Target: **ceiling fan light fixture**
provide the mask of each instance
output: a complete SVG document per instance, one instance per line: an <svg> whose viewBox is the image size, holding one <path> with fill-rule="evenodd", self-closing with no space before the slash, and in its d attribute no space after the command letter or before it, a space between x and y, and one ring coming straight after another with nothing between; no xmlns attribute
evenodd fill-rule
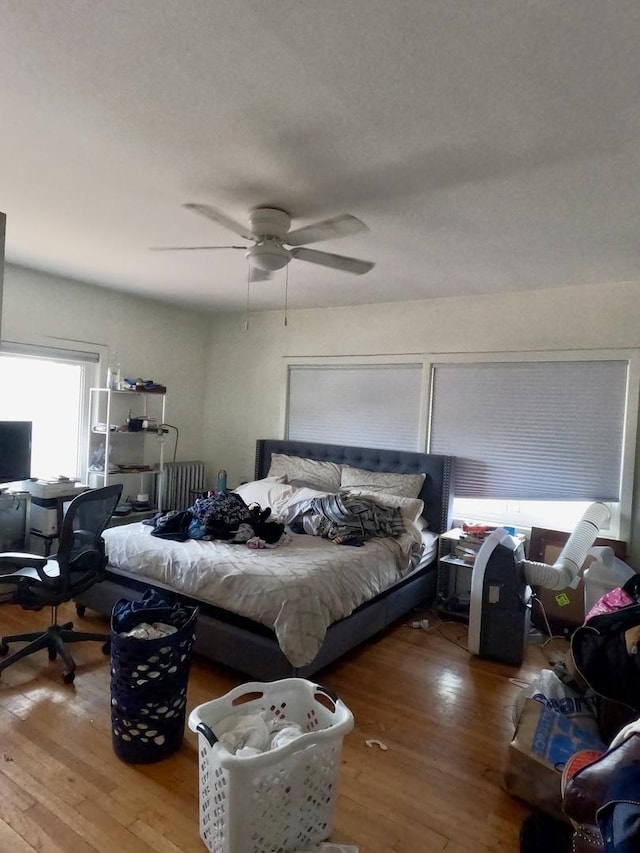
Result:
<svg viewBox="0 0 640 853"><path fill-rule="evenodd" d="M246 257L251 265L266 272L271 272L281 269L286 266L291 258L291 252L278 243L271 241L266 241L249 248L246 253Z"/></svg>

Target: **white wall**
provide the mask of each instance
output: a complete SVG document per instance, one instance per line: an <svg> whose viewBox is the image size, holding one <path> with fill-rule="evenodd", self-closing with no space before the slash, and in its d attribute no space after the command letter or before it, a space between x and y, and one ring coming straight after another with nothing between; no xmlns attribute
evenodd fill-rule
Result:
<svg viewBox="0 0 640 853"><path fill-rule="evenodd" d="M205 430L210 439L206 452L211 468L226 467L231 483L251 475L255 440L260 437L281 437L285 396L285 357L425 353L524 352L571 349L637 349L640 345L640 304L637 284L619 284L506 294L495 296L441 299L350 308L289 311L288 324L285 328L280 311L252 315L248 331L243 331L243 317L218 317L212 320L209 377L210 384L205 413ZM635 509L631 529L639 529L638 513ZM631 555L640 569L640 553ZM526 388L521 402L526 406Z"/></svg>
<svg viewBox="0 0 640 853"><path fill-rule="evenodd" d="M230 483L252 476L256 438L281 436L285 396L285 357L431 353L520 352L571 349L640 349L640 304L637 284L615 284L481 297L440 299L336 309L290 310L286 328L280 311L252 315L248 331L243 328L244 316L209 316L7 264L5 270L2 333L5 339L52 335L104 345L119 352L124 374L133 373L168 385L166 420L180 428L179 458L203 458L207 464L210 483L219 467L228 469ZM640 519L634 500L631 564L640 568Z"/></svg>
<svg viewBox="0 0 640 853"><path fill-rule="evenodd" d="M149 300L134 298L117 292L8 264L5 268L2 325L2 337L6 340L26 340L50 336L75 340L101 346L118 352L124 376L154 380L167 386L166 421L179 427L178 459L202 459L203 437L203 399L207 382L204 373L207 362L206 350L209 340L209 320L203 315ZM168 439L166 459L173 455L173 444ZM104 365L97 382L105 384Z"/></svg>

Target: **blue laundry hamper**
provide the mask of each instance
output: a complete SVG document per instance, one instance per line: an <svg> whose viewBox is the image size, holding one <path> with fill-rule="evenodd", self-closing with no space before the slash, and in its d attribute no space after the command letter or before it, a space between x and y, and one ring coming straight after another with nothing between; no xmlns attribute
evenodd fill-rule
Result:
<svg viewBox="0 0 640 853"><path fill-rule="evenodd" d="M114 605L111 618L111 712L113 749L118 757L125 762L145 764L163 760L181 747L184 735L188 678L198 612L198 608L171 604L160 599L156 593L145 593L141 602L133 602L123 599ZM144 639L120 636L122 632L142 623L156 621L171 625L177 629L174 633L155 639Z"/></svg>

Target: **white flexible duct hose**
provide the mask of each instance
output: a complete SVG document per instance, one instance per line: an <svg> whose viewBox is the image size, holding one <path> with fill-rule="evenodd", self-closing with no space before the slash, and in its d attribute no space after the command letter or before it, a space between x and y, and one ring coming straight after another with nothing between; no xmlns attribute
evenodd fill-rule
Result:
<svg viewBox="0 0 640 853"><path fill-rule="evenodd" d="M609 510L603 503L595 502L588 507L553 565L525 560L524 565L526 583L550 589L563 589L571 585L576 578L592 544L596 538L601 527L605 526L609 522L610 516Z"/></svg>

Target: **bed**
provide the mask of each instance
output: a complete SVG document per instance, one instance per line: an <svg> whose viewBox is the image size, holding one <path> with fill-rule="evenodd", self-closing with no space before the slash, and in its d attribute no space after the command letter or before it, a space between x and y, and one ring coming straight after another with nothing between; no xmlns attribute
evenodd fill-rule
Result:
<svg viewBox="0 0 640 853"><path fill-rule="evenodd" d="M109 560L104 581L90 589L75 602L80 613L87 607L107 615L120 598L139 599L149 587L161 591L173 600L199 605L195 652L259 680L312 675L435 596L438 534L448 529L452 498L453 457L438 455L261 438L256 444L255 481L238 488L244 499L261 493L270 482L292 484L297 500L324 488L318 483L277 476L281 464L313 466L341 471L343 477L354 472L377 483L379 477L419 482L417 498L422 502L420 517L407 522L407 537L398 537L400 544L388 539L367 540L364 546L355 548L309 536L287 533L273 549L250 553L244 546L205 542L171 543L150 536L150 529L139 524L117 526L104 531ZM228 587L250 592L252 582L259 593L252 596L259 606L256 616L244 606L229 606ZM222 564L233 551L233 562L218 584L202 568L213 564L212 553ZM306 564L317 566L326 592L309 592ZM302 618L297 602L313 603L312 623L297 627ZM425 553L418 561L410 539L420 536L427 546ZM379 503L373 486L353 491ZM397 552L401 546L414 554L411 564ZM351 581L366 570L364 590ZM402 505L412 506L416 502L406 499ZM188 568L180 568L188 556ZM389 559L399 570L389 568ZM421 532L416 535L413 520Z"/></svg>

